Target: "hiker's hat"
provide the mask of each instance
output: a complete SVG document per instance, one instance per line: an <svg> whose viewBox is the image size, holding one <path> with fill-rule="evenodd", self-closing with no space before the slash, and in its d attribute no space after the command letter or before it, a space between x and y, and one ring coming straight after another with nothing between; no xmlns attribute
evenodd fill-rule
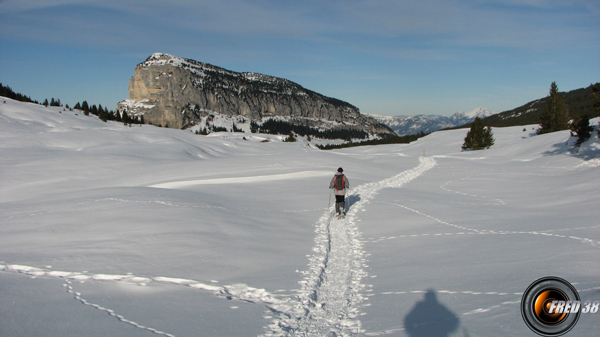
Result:
<svg viewBox="0 0 600 337"><path fill-rule="evenodd" d="M336 170L339 172L343 172L343 169L341 167Z"/></svg>

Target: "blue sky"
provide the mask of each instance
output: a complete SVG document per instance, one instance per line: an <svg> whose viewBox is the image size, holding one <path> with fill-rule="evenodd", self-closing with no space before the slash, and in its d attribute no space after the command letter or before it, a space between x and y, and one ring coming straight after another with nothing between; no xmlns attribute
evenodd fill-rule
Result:
<svg viewBox="0 0 600 337"><path fill-rule="evenodd" d="M556 81L561 91L578 89L600 81L600 2L596 0L430 0L408 1L306 0L197 1L188 0L0 0L0 82L37 100L54 97L69 105L85 100L114 109L119 101L128 98L127 86L135 66L157 51L213 64L235 71L251 71L286 78L322 94L344 100L359 107L361 112L390 115L436 114L445 115L482 107L501 112L547 95L551 82Z"/></svg>

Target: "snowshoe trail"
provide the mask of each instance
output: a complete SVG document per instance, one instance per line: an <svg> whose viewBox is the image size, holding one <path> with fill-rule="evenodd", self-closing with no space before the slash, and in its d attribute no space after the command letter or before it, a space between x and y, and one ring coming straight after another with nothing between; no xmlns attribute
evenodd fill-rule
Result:
<svg viewBox="0 0 600 337"><path fill-rule="evenodd" d="M417 167L400 173L393 177L376 182L360 185L348 195L348 200L358 200L351 205L345 217L339 218L333 213L333 209L329 210L317 221L314 254L310 257L309 268L301 282L302 286L297 296L284 303L274 303L267 306L277 316L268 327L265 336L356 336L364 333L361 327L359 306L365 299L364 292L366 285L360 281L367 276L364 268L366 260L357 224L358 213L368 205L382 188L398 188L420 176L436 165L434 158L422 157Z"/></svg>
<svg viewBox="0 0 600 337"><path fill-rule="evenodd" d="M169 336L173 335L129 320L110 309L87 301L73 289L72 281L80 282L93 281L122 281L143 286L152 283L175 284L195 289L212 292L217 296L265 305L273 314L275 318L266 328L265 336L351 336L364 335L359 318L360 314L360 304L366 299L364 292L366 285L360 281L368 275L364 270L366 262L365 254L357 225L358 214L377 194L382 188L398 188L418 177L436 165L435 159L422 157L418 166L387 179L358 186L347 196L350 201L354 200L345 216L339 218L335 215L333 207L321 216L316 225L316 235L313 255L309 258L309 268L304 273L305 277L300 281L301 287L295 296L282 298L269 293L264 289L250 287L244 284L226 285L207 284L196 280L167 277L157 277L137 276L132 274L122 275L96 274L85 272L73 272L52 270L50 266L44 268L0 263L0 272L18 273L32 277L51 277L65 279L66 291L83 304L104 312L122 322L155 334Z"/></svg>

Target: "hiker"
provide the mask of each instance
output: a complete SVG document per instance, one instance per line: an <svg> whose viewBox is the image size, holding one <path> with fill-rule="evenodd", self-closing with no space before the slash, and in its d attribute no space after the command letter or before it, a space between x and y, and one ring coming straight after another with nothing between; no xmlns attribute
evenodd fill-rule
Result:
<svg viewBox="0 0 600 337"><path fill-rule="evenodd" d="M330 189L334 189L334 193L336 200L336 213L340 216L345 215L345 196L346 192L349 187L349 183L347 177L343 174L343 170L340 166L335 174L330 183Z"/></svg>

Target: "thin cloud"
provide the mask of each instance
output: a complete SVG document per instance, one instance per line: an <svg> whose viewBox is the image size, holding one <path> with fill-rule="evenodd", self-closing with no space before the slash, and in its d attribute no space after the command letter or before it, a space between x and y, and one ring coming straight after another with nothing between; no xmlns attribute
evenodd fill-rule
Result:
<svg viewBox="0 0 600 337"><path fill-rule="evenodd" d="M482 97L487 89L471 83L485 83L533 85L542 80L544 88L553 80L585 85L597 77L599 66L596 56L600 42L600 2L593 0L432 0L414 1L370 0L315 0L293 1L269 0L28 0L0 0L0 37L7 65L22 56L30 45L70 57L68 49L111 56L129 65L141 61L153 52L165 52L214 64L238 71L254 71L288 78L315 90L348 99L371 112L385 108L377 102L389 102L390 107L401 104L414 110L428 100L430 91L448 92L450 88L462 93L442 96L430 112L440 111L450 102L457 105L471 97ZM517 106L507 98L516 93L499 93L495 105ZM50 67L42 55L28 55L38 67ZM51 66L66 73L71 69L68 63L52 62ZM93 64L95 70L110 71L108 65ZM20 74L14 72L12 80L21 80ZM399 97L398 92L410 92L407 96ZM10 51L12 45L24 47ZM435 89L431 83L439 83Z"/></svg>
<svg viewBox="0 0 600 337"><path fill-rule="evenodd" d="M171 37L182 42L200 34L212 34L216 36L263 39L279 38L317 43L338 43L345 45L369 46L369 39L386 39L417 36L429 46L397 51L399 57L440 59L446 56L438 50L449 45L530 48L552 48L558 39L562 42L578 39L588 39L595 15L587 10L599 6L582 0L566 6L562 1L540 0L485 1L456 1L438 0L407 2L364 0L287 2L262 0L248 1L230 0L210 1L106 0L79 1L73 0L35 1L5 0L0 5L6 19L2 25L16 37L20 35L29 38L42 34L46 24L57 31L56 40L72 41L75 36L78 41L89 37L102 40L102 34L108 36L104 41L118 43L112 36L119 35L132 42ZM103 17L104 25L94 21L94 14L84 9L97 8L117 13L118 21L108 16ZM40 21L39 13L50 11L59 22L51 23L50 19ZM77 17L88 22L89 29L73 29L73 25L79 25ZM60 16L60 8L70 13L81 9L81 15ZM19 14L20 23L9 19L9 14ZM551 28L555 31L552 37L543 33ZM572 26L575 21L584 29L577 29ZM524 7L531 9L525 11L517 9Z"/></svg>

